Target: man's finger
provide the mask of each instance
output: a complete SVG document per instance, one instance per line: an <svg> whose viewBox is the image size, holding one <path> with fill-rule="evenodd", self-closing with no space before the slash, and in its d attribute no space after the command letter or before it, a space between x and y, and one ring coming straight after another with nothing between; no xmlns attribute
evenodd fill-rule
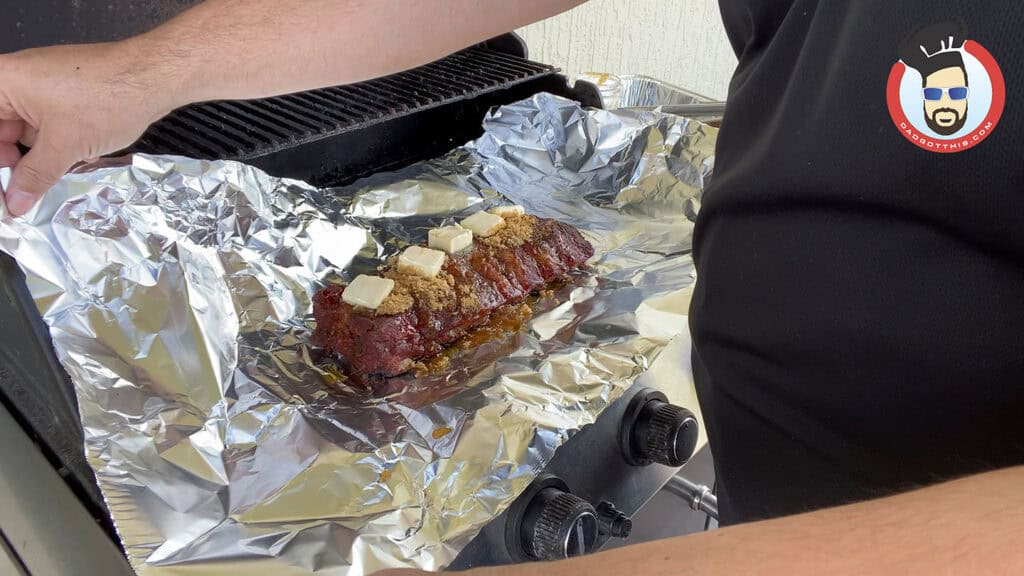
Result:
<svg viewBox="0 0 1024 576"><path fill-rule="evenodd" d="M0 120L0 142L7 143L16 143L23 135L25 127L25 123L20 120Z"/></svg>
<svg viewBox="0 0 1024 576"><path fill-rule="evenodd" d="M29 211L43 194L55 184L77 160L53 146L49 146L42 134L37 143L16 165L6 195L7 208L12 215L19 216Z"/></svg>
<svg viewBox="0 0 1024 576"><path fill-rule="evenodd" d="M0 142L0 168L14 167L21 158L21 154L16 145L11 143Z"/></svg>
<svg viewBox="0 0 1024 576"><path fill-rule="evenodd" d="M23 129L22 135L19 140L21 144L31 148L35 146L35 142L38 136L38 130L31 126L26 124Z"/></svg>

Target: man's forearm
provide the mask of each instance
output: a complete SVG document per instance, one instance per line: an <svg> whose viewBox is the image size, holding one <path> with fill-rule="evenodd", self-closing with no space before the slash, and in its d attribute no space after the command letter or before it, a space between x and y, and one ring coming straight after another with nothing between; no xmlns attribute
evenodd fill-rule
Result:
<svg viewBox="0 0 1024 576"><path fill-rule="evenodd" d="M449 53L570 8L584 0L354 0L207 0L158 28L120 45L125 57L139 60L139 65L152 67L154 73L172 78L178 104L211 99L254 98L359 81L404 70L439 58Z"/></svg>
<svg viewBox="0 0 1024 576"><path fill-rule="evenodd" d="M887 498L790 517L732 527L706 533L638 545L559 563L499 568L482 571L480 575L495 576L542 575L619 576L636 572L649 576L672 575L797 575L862 576L866 574L1024 574L1024 468L1014 468L975 476Z"/></svg>

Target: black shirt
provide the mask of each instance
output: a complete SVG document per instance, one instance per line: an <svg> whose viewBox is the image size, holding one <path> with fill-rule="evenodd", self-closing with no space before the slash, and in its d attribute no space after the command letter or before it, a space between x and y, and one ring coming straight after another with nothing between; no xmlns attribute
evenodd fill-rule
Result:
<svg viewBox="0 0 1024 576"><path fill-rule="evenodd" d="M3 16L0 20L0 54L27 48L57 44L88 43L116 40L145 32L171 18L201 0L32 0L7 2L3 7Z"/></svg>
<svg viewBox="0 0 1024 576"><path fill-rule="evenodd" d="M694 240L699 279L691 310L696 384L716 463L723 524L788 514L874 497L967 474L1024 463L1024 147L1021 118L1024 4L941 0L721 0L722 14L739 60L719 141L714 181L705 194ZM959 18L998 62L1006 79L1006 112L984 142L956 154L941 154L915 146L894 124L886 103L887 81L903 40L922 26Z"/></svg>

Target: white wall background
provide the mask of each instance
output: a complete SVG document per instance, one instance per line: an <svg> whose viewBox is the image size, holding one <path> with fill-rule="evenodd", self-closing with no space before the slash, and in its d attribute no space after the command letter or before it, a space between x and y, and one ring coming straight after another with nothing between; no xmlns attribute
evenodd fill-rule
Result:
<svg viewBox="0 0 1024 576"><path fill-rule="evenodd" d="M532 59L560 67L572 78L583 72L605 72L615 74L645 74L716 99L724 99L736 61L720 21L717 0L592 0L578 8L549 20L532 25L519 31L528 43Z"/></svg>

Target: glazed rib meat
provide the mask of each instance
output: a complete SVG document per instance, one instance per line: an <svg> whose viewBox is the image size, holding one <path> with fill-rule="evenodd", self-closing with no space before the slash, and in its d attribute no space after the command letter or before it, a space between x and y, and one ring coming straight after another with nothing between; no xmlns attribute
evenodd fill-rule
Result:
<svg viewBox="0 0 1024 576"><path fill-rule="evenodd" d="M521 303L531 294L568 277L571 272L583 266L594 253L593 248L574 227L557 221L521 215L516 238L511 232L479 240L463 252L448 256L437 281L426 287L414 285L405 286L390 264L383 276L395 278L399 288L376 311L352 306L342 300L344 285L329 285L314 296L314 314L317 324L313 342L341 354L355 374L394 376L411 370L418 362L434 356L470 331L485 324L495 311L504 306Z"/></svg>

